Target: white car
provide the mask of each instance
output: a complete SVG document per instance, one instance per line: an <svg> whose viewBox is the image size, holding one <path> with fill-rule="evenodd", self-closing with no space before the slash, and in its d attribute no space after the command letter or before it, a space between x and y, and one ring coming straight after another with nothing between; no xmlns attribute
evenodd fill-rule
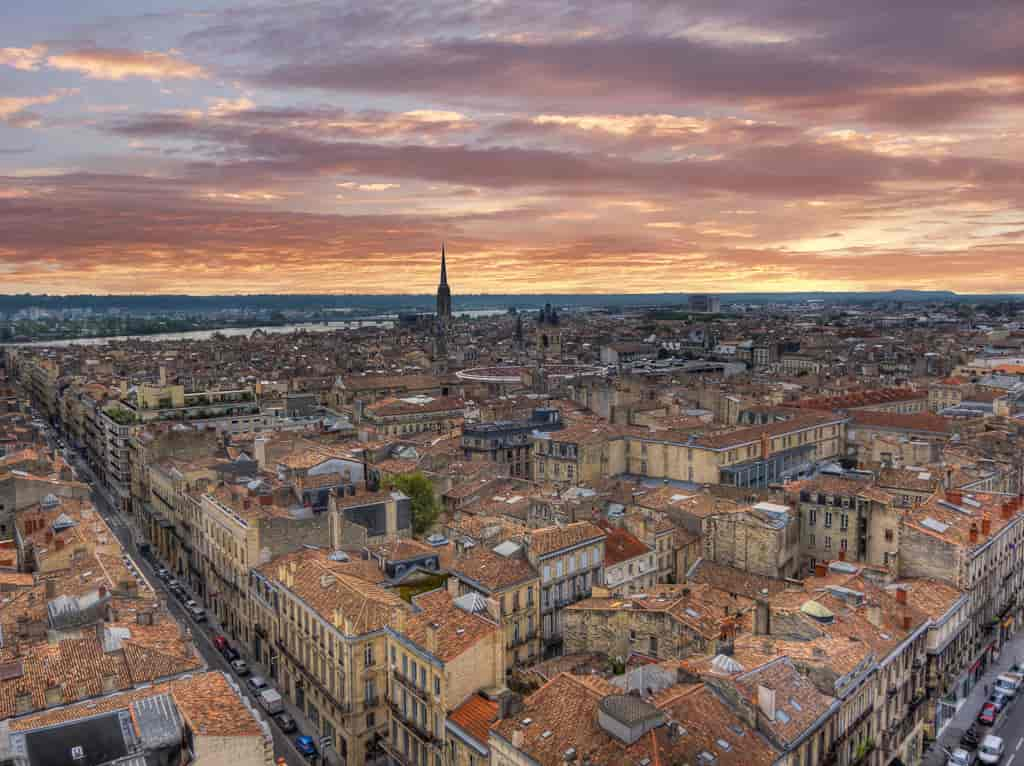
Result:
<svg viewBox="0 0 1024 766"><path fill-rule="evenodd" d="M1015 676L1006 674L998 675L994 685L995 690L1012 697L1016 695L1021 685L1019 680Z"/></svg>
<svg viewBox="0 0 1024 766"><path fill-rule="evenodd" d="M978 750L978 759L981 763L988 764L998 764L1004 753L1004 743L1001 738L993 735L988 735L983 740Z"/></svg>
<svg viewBox="0 0 1024 766"><path fill-rule="evenodd" d="M974 752L961 748L957 748L948 753L946 766L973 766L976 756Z"/></svg>

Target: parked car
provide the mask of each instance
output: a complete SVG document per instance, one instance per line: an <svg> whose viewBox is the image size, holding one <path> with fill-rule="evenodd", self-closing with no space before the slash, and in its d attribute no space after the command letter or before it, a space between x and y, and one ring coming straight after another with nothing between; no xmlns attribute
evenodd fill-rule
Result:
<svg viewBox="0 0 1024 766"><path fill-rule="evenodd" d="M993 735L987 735L982 742L978 752L978 759L981 763L988 764L997 764L1001 759L1004 753L1004 743L1001 738Z"/></svg>
<svg viewBox="0 0 1024 766"><path fill-rule="evenodd" d="M973 766L976 760L976 755L973 751L962 748L957 748L948 752L946 766Z"/></svg>
<svg viewBox="0 0 1024 766"><path fill-rule="evenodd" d="M205 609L196 605L194 605L186 608L195 621L202 622L207 619Z"/></svg>
<svg viewBox="0 0 1024 766"><path fill-rule="evenodd" d="M1021 685L1020 681L1016 676L1005 674L997 676L994 686L995 690L1000 691L1011 697L1016 696L1017 692Z"/></svg>
<svg viewBox="0 0 1024 766"><path fill-rule="evenodd" d="M184 601L184 606L189 609L194 609L192 608L198 607L198 603L192 599L190 597Z"/></svg>
<svg viewBox="0 0 1024 766"><path fill-rule="evenodd" d="M259 695L259 702L269 714L276 715L284 712L284 708L283 699L279 693L275 689L267 687Z"/></svg>
<svg viewBox="0 0 1024 766"><path fill-rule="evenodd" d="M167 581L167 585L168 589L173 591L182 587L178 581L175 578L171 577Z"/></svg>
<svg viewBox="0 0 1024 766"><path fill-rule="evenodd" d="M996 708L997 714L1002 712L1012 699L1009 695L997 690L992 692L988 702L992 703Z"/></svg>
<svg viewBox="0 0 1024 766"><path fill-rule="evenodd" d="M300 735L295 738L295 745L300 754L309 759L313 758L317 756L317 751L315 743L312 737L304 735Z"/></svg>
<svg viewBox="0 0 1024 766"><path fill-rule="evenodd" d="M247 681L248 685L255 691L261 691L270 687L269 686L265 678L261 676L250 676Z"/></svg>
<svg viewBox="0 0 1024 766"><path fill-rule="evenodd" d="M232 668L237 675L242 676L250 675L250 670L245 660L238 658L240 659L235 659L230 662Z"/></svg>
<svg viewBox="0 0 1024 766"><path fill-rule="evenodd" d="M167 581L171 577L171 573L164 567L160 567L156 572L158 577L163 580Z"/></svg>
<svg viewBox="0 0 1024 766"><path fill-rule="evenodd" d="M226 648L230 646L226 637L222 635L215 635L212 639L212 643L217 650L223 654Z"/></svg>
<svg viewBox="0 0 1024 766"><path fill-rule="evenodd" d="M284 733L291 733L297 730L297 725L294 719L287 712L282 712L275 716L275 718L279 726Z"/></svg>
<svg viewBox="0 0 1024 766"><path fill-rule="evenodd" d="M972 723L968 729L964 733L961 737L959 743L962 748L970 750L976 749L979 743L980 739L978 728L976 723Z"/></svg>
<svg viewBox="0 0 1024 766"><path fill-rule="evenodd" d="M982 707L977 717L977 722L985 726L993 726L997 717L998 713L994 704L990 702L986 702Z"/></svg>

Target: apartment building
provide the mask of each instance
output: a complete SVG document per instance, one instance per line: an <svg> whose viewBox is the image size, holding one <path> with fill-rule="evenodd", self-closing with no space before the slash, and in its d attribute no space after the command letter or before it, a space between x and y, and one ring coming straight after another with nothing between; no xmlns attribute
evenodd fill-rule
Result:
<svg viewBox="0 0 1024 766"><path fill-rule="evenodd" d="M388 675L386 626L400 622L399 614L410 608L396 593L366 579L367 562L349 562L345 556L330 556L323 550L305 548L251 569L246 585L245 642L255 657L266 663L277 686L309 719L322 741L350 765L363 764L381 755L376 742L387 733L387 703Z"/></svg>
<svg viewBox="0 0 1024 766"><path fill-rule="evenodd" d="M1021 607L1017 596L1024 574L1024 519L1020 512L1021 502L1019 497L989 493L964 493L948 490L943 494L936 494L904 515L900 531L899 571L902 577L921 577L947 582L965 593L970 621L968 629L971 643L968 665L983 669L998 652L1007 636L1021 623Z"/></svg>
<svg viewBox="0 0 1024 766"><path fill-rule="evenodd" d="M363 406L362 401L357 401L354 409L353 420L357 427L370 426L379 435L401 437L425 432L436 433L450 433L457 424L461 424L464 413L464 403L462 399L447 396L437 397L419 395L397 399L385 399Z"/></svg>
<svg viewBox="0 0 1024 766"><path fill-rule="evenodd" d="M471 593L476 593L495 602L506 648L505 666L508 673L515 668L531 664L541 656L540 630L541 620L541 596L540 577L526 556L523 545L512 540L507 540L494 547L474 546L464 555L457 558L448 568L452 576L448 581L448 587L455 598Z"/></svg>
<svg viewBox="0 0 1024 766"><path fill-rule="evenodd" d="M464 455L469 461L493 463L507 470L509 476L529 479L532 475L531 434L535 431L551 431L560 429L562 425L559 411L551 408L536 408L528 420L490 422L465 424L462 430L462 447Z"/></svg>
<svg viewBox="0 0 1024 766"><path fill-rule="evenodd" d="M744 620L743 615L752 610L754 602L747 598L738 598L705 584L653 586L644 593L623 597L609 594L607 589L600 589L601 594L565 607L564 649L566 654L601 652L610 657L628 658L633 655L662 660L677 659L718 651L721 635L732 633Z"/></svg>
<svg viewBox="0 0 1024 766"><path fill-rule="evenodd" d="M604 570L604 586L618 596L644 593L658 582L659 576L658 558L653 550L623 527L616 527L602 520L598 525L605 533Z"/></svg>
<svg viewBox="0 0 1024 766"><path fill-rule="evenodd" d="M724 512L710 514L703 518L701 525L702 532L703 556L708 560L758 575L780 579L797 576L800 569L800 523L798 515L791 512L789 507L773 503L761 502L749 507L740 507Z"/></svg>
<svg viewBox="0 0 1024 766"><path fill-rule="evenodd" d="M527 558L540 577L541 640L544 656L560 655L564 629L564 607L590 596L593 588L604 583L605 532L590 522L576 522L570 524L533 530L525 537Z"/></svg>
<svg viewBox="0 0 1024 766"><path fill-rule="evenodd" d="M786 499L798 511L803 567L812 568L819 561L841 560L861 562L872 566L893 567L898 558L901 511L890 495L865 481L829 476L820 476L786 485Z"/></svg>
<svg viewBox="0 0 1024 766"><path fill-rule="evenodd" d="M411 611L400 613L397 623L386 628L387 647L389 726L383 746L393 762L407 766L449 766L451 762L447 731L448 715L480 690L499 690L504 688L506 647L504 633L488 600L473 592L454 599L447 590L439 589L413 597Z"/></svg>

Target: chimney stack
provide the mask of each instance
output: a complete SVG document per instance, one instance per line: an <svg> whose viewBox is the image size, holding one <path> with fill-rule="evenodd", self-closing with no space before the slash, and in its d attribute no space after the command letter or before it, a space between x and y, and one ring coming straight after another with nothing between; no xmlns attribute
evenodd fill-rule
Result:
<svg viewBox="0 0 1024 766"><path fill-rule="evenodd" d="M771 619L770 606L766 597L761 597L756 600L756 609L754 631L756 635L771 635Z"/></svg>
<svg viewBox="0 0 1024 766"><path fill-rule="evenodd" d="M874 627L881 627L881 609L878 603L873 602L868 604L866 614L868 620Z"/></svg>
<svg viewBox="0 0 1024 766"><path fill-rule="evenodd" d="M57 597L57 589L56 587L57 583L55 579L49 579L45 581L45 596L48 601Z"/></svg>
<svg viewBox="0 0 1024 766"><path fill-rule="evenodd" d="M815 565L815 577L826 577L828 573L828 568L826 563L822 562L817 562Z"/></svg>
<svg viewBox="0 0 1024 766"><path fill-rule="evenodd" d="M971 544L976 544L978 541L978 527L976 523L972 522L970 527L969 534L969 540Z"/></svg>
<svg viewBox="0 0 1024 766"><path fill-rule="evenodd" d="M962 501L962 492L959 490L948 490L946 494L947 500L948 502L959 505Z"/></svg>
<svg viewBox="0 0 1024 766"><path fill-rule="evenodd" d="M983 536L988 537L991 533L991 518L990 514L986 512L982 516L982 526L981 528Z"/></svg>
<svg viewBox="0 0 1024 766"><path fill-rule="evenodd" d="M842 562L846 561L846 551L842 549L838 552L838 560Z"/></svg>
<svg viewBox="0 0 1024 766"><path fill-rule="evenodd" d="M895 592L896 598L897 603L902 604L907 604L907 593L906 589L902 587L898 587Z"/></svg>
<svg viewBox="0 0 1024 766"><path fill-rule="evenodd" d="M908 613L904 613L902 617L902 624L903 630L908 631L911 629L912 623L912 616Z"/></svg>

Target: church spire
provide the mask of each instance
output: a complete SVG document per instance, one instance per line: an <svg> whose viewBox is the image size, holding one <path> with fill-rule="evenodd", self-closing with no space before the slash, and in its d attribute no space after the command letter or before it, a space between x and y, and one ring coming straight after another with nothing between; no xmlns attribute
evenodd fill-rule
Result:
<svg viewBox="0 0 1024 766"><path fill-rule="evenodd" d="M440 281L437 290L437 308L436 313L439 320L446 322L451 319L451 294L447 279L445 246L442 242L442 252Z"/></svg>

